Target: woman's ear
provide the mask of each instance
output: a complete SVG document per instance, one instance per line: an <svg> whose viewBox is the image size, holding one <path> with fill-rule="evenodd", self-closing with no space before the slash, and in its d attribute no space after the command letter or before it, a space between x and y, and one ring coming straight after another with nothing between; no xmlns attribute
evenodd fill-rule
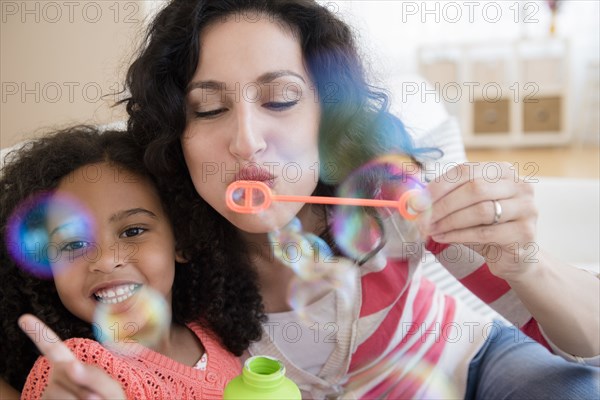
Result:
<svg viewBox="0 0 600 400"><path fill-rule="evenodd" d="M190 261L183 256L181 251L176 251L175 257L175 261L179 263L187 263Z"/></svg>

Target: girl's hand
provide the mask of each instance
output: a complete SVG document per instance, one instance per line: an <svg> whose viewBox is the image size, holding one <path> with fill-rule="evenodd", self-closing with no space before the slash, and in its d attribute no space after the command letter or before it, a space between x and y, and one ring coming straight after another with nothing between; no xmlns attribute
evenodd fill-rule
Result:
<svg viewBox="0 0 600 400"><path fill-rule="evenodd" d="M119 383L100 369L80 362L69 349L49 327L33 315L25 314L19 318L19 326L27 334L43 355L47 357L52 367L48 385L44 391L43 399L126 399L125 395Z"/></svg>
<svg viewBox="0 0 600 400"><path fill-rule="evenodd" d="M442 243L460 243L472 248L484 257L492 273L505 279L516 278L526 271L533 264L538 249L535 240L535 232L537 217L532 185L518 179L516 170L508 163L466 163L451 169L434 181L430 182L427 188L430 193L432 205L430 224L427 232L436 241Z"/></svg>

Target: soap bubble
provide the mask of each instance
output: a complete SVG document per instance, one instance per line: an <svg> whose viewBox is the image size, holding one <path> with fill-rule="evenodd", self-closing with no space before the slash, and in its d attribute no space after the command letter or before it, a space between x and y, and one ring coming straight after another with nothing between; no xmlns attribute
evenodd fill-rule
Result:
<svg viewBox="0 0 600 400"><path fill-rule="evenodd" d="M385 246L390 237L407 242L417 241L422 239L418 224L426 224L429 215L427 211L431 202L423 185L417 178L416 171L404 156L386 155L370 162L355 170L338 188L337 197L385 200L397 202L392 207L364 207L343 205L334 207L332 218L332 228L336 244L345 255L362 262L370 258ZM396 231L392 236L390 230Z"/></svg>
<svg viewBox="0 0 600 400"><path fill-rule="evenodd" d="M275 257L285 265L292 269L299 278L306 281L312 281L318 279L326 273L327 264L335 261L332 251L325 241L319 237L311 233L303 232L301 223L298 218L293 218L289 224L282 228L269 233L269 239L273 247Z"/></svg>
<svg viewBox="0 0 600 400"><path fill-rule="evenodd" d="M288 288L288 304L300 315L301 319L308 321L311 317L307 311L308 306L334 290L340 291L342 302L339 307L350 307L356 286L355 275L352 269L356 267L353 262L342 257L336 257L328 244L321 238L311 233L303 232L301 222L295 217L289 224L278 230L269 233L269 238L273 246L275 257L295 273Z"/></svg>
<svg viewBox="0 0 600 400"><path fill-rule="evenodd" d="M8 220L7 227L7 248L10 255L17 264L25 271L37 277L47 279L63 271L65 266L81 253L89 249L74 249L66 246L64 240L76 240L92 242L91 238L93 233L94 222L87 210L74 199L65 195L44 193L32 197L23 202L12 214Z"/></svg>
<svg viewBox="0 0 600 400"><path fill-rule="evenodd" d="M171 310L169 305L162 295L150 287L133 284L120 285L116 287L107 289L107 298L105 303L99 302L95 312L93 325L96 339L111 349L123 352L133 352L137 347L131 345L138 344L148 347L152 347L167 334L171 323Z"/></svg>

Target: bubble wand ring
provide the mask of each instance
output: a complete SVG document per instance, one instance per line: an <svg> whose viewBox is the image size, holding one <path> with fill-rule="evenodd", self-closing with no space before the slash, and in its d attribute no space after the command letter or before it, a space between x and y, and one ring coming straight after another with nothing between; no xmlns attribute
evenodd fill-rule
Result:
<svg viewBox="0 0 600 400"><path fill-rule="evenodd" d="M232 211L245 214L256 214L269 208L273 202L292 202L318 204L358 206L396 208L403 217L408 220L413 220L417 218L418 214L410 211L409 202L412 198L421 192L417 189L412 189L407 191L397 200L384 200L355 198L293 195L274 195L268 185L260 181L249 181L241 180L233 182L229 185L226 191L226 204ZM234 201L234 193L239 190L244 190L244 204L239 204ZM262 202L256 204L254 201L254 192L262 194Z"/></svg>

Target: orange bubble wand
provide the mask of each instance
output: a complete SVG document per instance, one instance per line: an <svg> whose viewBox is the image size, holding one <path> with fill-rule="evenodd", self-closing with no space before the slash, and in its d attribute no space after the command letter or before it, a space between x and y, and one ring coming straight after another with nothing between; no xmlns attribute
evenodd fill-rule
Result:
<svg viewBox="0 0 600 400"><path fill-rule="evenodd" d="M318 204L358 206L375 207L396 208L403 217L408 220L413 220L417 218L418 214L410 211L409 202L414 196L421 192L415 188L407 191L397 200L384 200L355 198L312 196L288 195L274 195L268 185L260 181L250 181L240 180L234 182L229 185L226 191L226 204L233 211L246 214L256 214L269 208L272 202L292 202ZM234 192L238 190L244 190L244 204L239 204L234 201ZM262 194L262 202L255 203L253 193L258 193Z"/></svg>

